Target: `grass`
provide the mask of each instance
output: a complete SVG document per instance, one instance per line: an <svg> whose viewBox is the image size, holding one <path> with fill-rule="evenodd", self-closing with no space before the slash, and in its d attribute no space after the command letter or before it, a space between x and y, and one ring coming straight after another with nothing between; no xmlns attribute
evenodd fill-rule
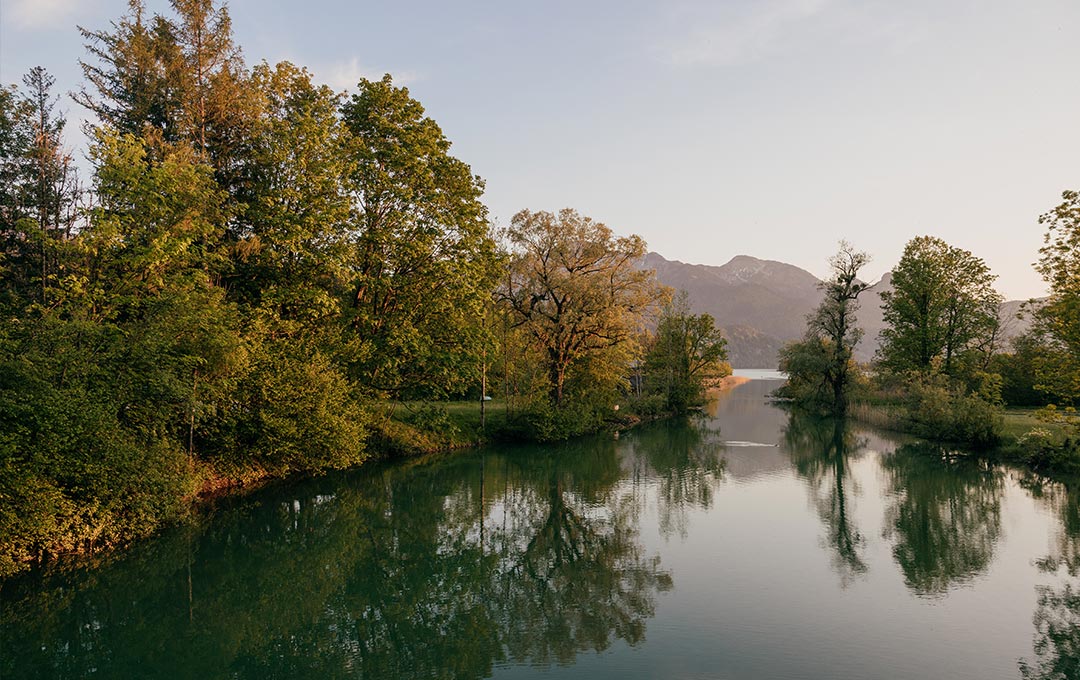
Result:
<svg viewBox="0 0 1080 680"><path fill-rule="evenodd" d="M1036 415L1036 409L1007 409L1004 415L1003 437L1007 440L1014 440L1027 433L1034 428L1039 428L1047 430L1055 437L1064 438L1068 432L1066 426L1060 423L1047 423L1038 419Z"/></svg>
<svg viewBox="0 0 1080 680"><path fill-rule="evenodd" d="M489 441L507 428L508 422L507 411L503 400L494 399L485 403L485 418L481 425L480 403L476 401L453 401L384 403L377 410L383 417L376 417L373 446L380 454L394 457L420 455L470 447Z"/></svg>
<svg viewBox="0 0 1080 680"><path fill-rule="evenodd" d="M476 401L461 401L441 402L439 405L444 407L455 425L464 431L470 432L479 436L491 432L497 432L506 427L508 419L506 404L503 399L493 399L485 403L485 413L484 426L481 428L481 418L480 403Z"/></svg>

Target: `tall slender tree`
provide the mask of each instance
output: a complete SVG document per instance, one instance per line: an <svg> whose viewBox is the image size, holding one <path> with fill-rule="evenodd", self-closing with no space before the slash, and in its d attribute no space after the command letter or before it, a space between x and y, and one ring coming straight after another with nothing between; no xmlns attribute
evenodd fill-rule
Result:
<svg viewBox="0 0 1080 680"><path fill-rule="evenodd" d="M870 261L868 253L856 251L850 243L842 241L838 253L829 259L831 275L819 285L824 294L823 302L807 317L807 330L804 340L784 346L780 354L780 368L788 374L788 382L781 391L805 406L840 416L846 414L853 371L853 352L862 336L862 330L855 324L859 296L869 285L858 279L858 271Z"/></svg>
<svg viewBox="0 0 1080 680"><path fill-rule="evenodd" d="M143 0L130 0L128 13L112 25L112 30L80 29L93 62L80 61L88 84L74 98L96 114L100 123L124 133L161 138L166 143L188 142L203 159L214 167L220 183L231 190L239 164L238 151L254 123L256 112L239 48L233 42L231 22L227 9L213 0L170 0L176 19L155 15L147 20Z"/></svg>
<svg viewBox="0 0 1080 680"><path fill-rule="evenodd" d="M59 265L56 254L60 242L70 237L76 218L79 189L72 157L64 147L62 134L67 120L56 108L58 98L51 92L56 80L42 67L33 67L23 78L24 90L15 102L13 90L4 96L4 175L7 182L4 191L6 245L5 254L9 266L19 270L11 272L15 282L22 281L24 302L30 299L25 284L32 280L36 281L34 298L43 305L47 304L49 287L54 284Z"/></svg>
<svg viewBox="0 0 1080 680"><path fill-rule="evenodd" d="M831 276L820 285L826 297L808 320L809 330L828 342L831 358L824 378L832 394L831 411L838 416L846 413L849 387L851 383L853 353L864 332L856 326L856 315L859 295L868 288L868 284L858 279L858 273L870 260L868 253L857 251L847 241L841 242L839 251L829 261Z"/></svg>

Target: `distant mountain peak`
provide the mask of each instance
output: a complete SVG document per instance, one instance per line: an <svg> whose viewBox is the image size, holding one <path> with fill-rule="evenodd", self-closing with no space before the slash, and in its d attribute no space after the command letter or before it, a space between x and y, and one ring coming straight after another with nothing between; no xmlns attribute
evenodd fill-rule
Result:
<svg viewBox="0 0 1080 680"><path fill-rule="evenodd" d="M820 281L812 273L791 264L744 255L736 255L723 265L691 264L667 259L655 252L649 252L641 263L642 269L655 269L658 282L687 292L694 312L711 314L728 340L729 359L734 366L742 368L776 368L777 352L786 343L804 336L807 315L821 302L823 294L819 287ZM892 289L891 272L887 272L859 298L858 324L865 332L864 338L855 351L859 361L870 361L876 349L878 335L884 324L881 308L881 293ZM1023 326L1017 326L1008 333L1014 334ZM1010 309L1007 302L1002 311Z"/></svg>

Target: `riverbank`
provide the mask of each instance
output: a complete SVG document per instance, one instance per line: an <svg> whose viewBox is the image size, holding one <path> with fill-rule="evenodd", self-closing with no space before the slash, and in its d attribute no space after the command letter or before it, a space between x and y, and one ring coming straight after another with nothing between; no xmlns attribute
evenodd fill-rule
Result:
<svg viewBox="0 0 1080 680"><path fill-rule="evenodd" d="M852 404L848 414L854 420L884 430L915 436L949 446L954 446L973 456L995 463L1004 463L1021 466L1035 473L1063 481L1072 481L1080 477L1080 449L1075 434L1066 423L1042 421L1034 409L1008 409L996 411L991 426L995 435L992 441L966 441L962 438L928 435L925 427L913 424L911 415L901 405L859 403Z"/></svg>
<svg viewBox="0 0 1080 680"><path fill-rule="evenodd" d="M424 677L450 667L463 677L576 675L582 677L663 677L709 677L721 669L743 670L748 677L855 678L874 668L886 677L1018 678L1017 659L1035 661L1033 616L1058 613L1042 604L1041 593L1076 586L1075 576L1043 570L1047 556L1074 556L1076 492L1049 484L1035 490L1027 477L933 454L862 427L838 438L832 422L793 418L764 398L771 386L754 380L728 393L708 415L642 427L619 439L602 435L550 446L498 447L377 464L273 485L247 497L227 497L193 523L98 560L5 583L0 611L0 677L258 678L286 674L298 680L360 676L394 680ZM728 441L780 443L766 447L720 445ZM686 630L711 642L687 646ZM814 639L813 654L791 642Z"/></svg>
<svg viewBox="0 0 1080 680"><path fill-rule="evenodd" d="M197 459L188 459L183 473L190 481L189 492L179 499L170 517L151 525L144 525L138 530L93 541L57 541L51 549L24 553L21 558L0 565L0 581L23 572L32 566L58 561L79 564L129 549L163 531L189 522L207 507L233 497L239 498L274 485L316 478L333 471L358 469L377 462L389 460L412 460L472 449L497 442L544 443L525 436L526 432L517 421L524 413L510 409L500 399L485 403L483 415L478 401L434 402L409 402L377 406L364 443L365 456L353 465L327 468L316 471L302 470L283 473L253 466L229 467ZM632 403L614 410L595 428L576 434L571 440L604 431L618 432L674 416L670 411L637 412ZM729 388L744 381L728 381Z"/></svg>

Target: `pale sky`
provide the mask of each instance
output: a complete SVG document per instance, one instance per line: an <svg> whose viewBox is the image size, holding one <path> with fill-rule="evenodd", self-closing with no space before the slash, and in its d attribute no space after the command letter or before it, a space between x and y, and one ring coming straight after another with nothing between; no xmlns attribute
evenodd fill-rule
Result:
<svg viewBox="0 0 1080 680"><path fill-rule="evenodd" d="M418 98L454 144L453 152L487 180L486 201L496 222L504 225L517 210L573 207L623 233L640 233L665 258L720 265L739 253L792 263L821 276L838 240L845 238L875 257L866 278L875 279L895 264L908 238L932 233L983 258L999 276L998 289L1010 299L1043 295L1045 285L1032 269L1043 234L1036 217L1058 203L1063 189L1080 189L1080 5L1077 0L837 0L450 2L385 2L232 0L229 4L235 35L248 62L291 60L339 89L388 71ZM61 92L75 89L80 81L76 60L85 54L75 24L100 29L126 12L126 0L0 0L0 82L13 84L32 66L42 64L56 76ZM85 113L67 98L62 104L74 122ZM166 2L152 0L149 10L164 10Z"/></svg>

